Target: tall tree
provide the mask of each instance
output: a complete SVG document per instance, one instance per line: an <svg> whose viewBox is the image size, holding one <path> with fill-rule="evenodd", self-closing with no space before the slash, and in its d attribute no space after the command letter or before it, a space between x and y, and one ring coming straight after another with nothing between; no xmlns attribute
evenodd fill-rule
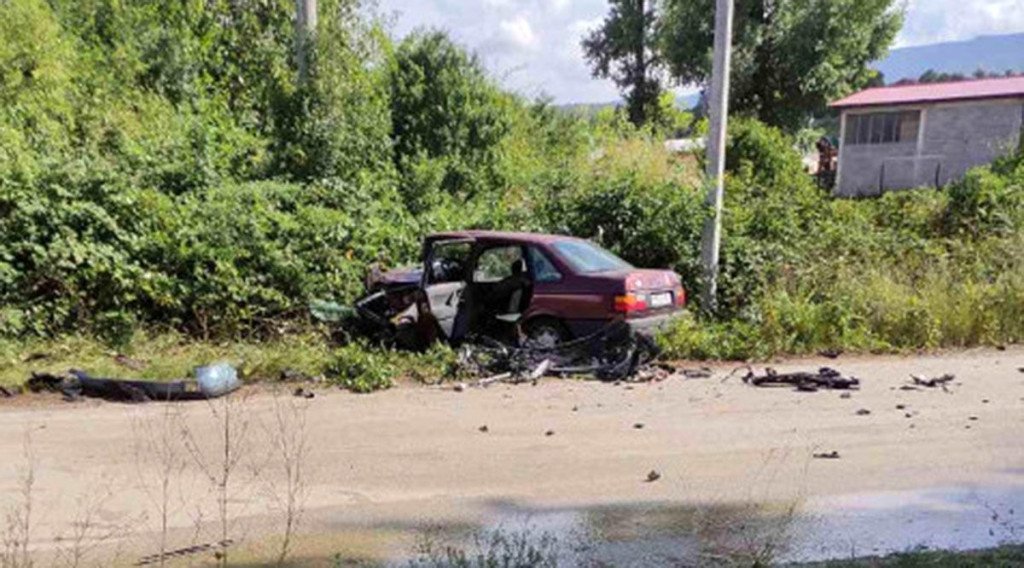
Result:
<svg viewBox="0 0 1024 568"><path fill-rule="evenodd" d="M903 13L898 0L736 0L731 85L731 108L740 113L752 115L770 124L789 129L797 129L808 115L824 109L828 101L867 85L875 74L868 64L884 56L902 25ZM673 79L685 84L705 84L710 80L715 0L666 0L658 41Z"/></svg>
<svg viewBox="0 0 1024 568"><path fill-rule="evenodd" d="M584 53L592 67L594 77L612 79L624 94L631 122L640 126L659 118L659 98L663 90L661 58L656 46L658 18L656 11L656 0L610 0L611 8L601 27L593 31L582 42Z"/></svg>
<svg viewBox="0 0 1024 568"><path fill-rule="evenodd" d="M485 188L500 185L499 159L501 142L508 133L510 125L503 97L488 77L479 59L456 43L445 32L422 30L409 35L397 46L390 69L390 100L395 161L399 171L405 178L403 186L414 210L423 205L433 190L439 189L451 194L471 195Z"/></svg>

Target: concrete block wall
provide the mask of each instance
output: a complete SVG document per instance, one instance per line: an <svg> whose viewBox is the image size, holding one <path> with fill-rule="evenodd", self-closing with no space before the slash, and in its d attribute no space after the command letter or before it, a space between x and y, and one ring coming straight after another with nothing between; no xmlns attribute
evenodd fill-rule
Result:
<svg viewBox="0 0 1024 568"><path fill-rule="evenodd" d="M921 143L862 145L841 144L839 175L834 193L839 196L864 196L877 195L885 191L946 184L961 177L970 168L987 163L1016 149L1021 140L1024 123L1024 98L1016 99L962 102L846 111L844 118L851 113L922 109Z"/></svg>

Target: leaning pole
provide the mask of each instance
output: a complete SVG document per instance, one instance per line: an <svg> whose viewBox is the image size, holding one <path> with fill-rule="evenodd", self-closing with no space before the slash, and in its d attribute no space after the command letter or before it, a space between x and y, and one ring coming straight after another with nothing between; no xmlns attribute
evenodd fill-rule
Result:
<svg viewBox="0 0 1024 568"><path fill-rule="evenodd" d="M721 238L721 220L724 192L724 169L728 111L733 12L733 0L717 0L715 17L714 52L710 99L710 125L707 143L707 161L706 178L708 186L707 202L711 210L711 215L705 222L701 240L702 260L704 271L703 308L710 313L717 311L717 288L719 268L719 253Z"/></svg>

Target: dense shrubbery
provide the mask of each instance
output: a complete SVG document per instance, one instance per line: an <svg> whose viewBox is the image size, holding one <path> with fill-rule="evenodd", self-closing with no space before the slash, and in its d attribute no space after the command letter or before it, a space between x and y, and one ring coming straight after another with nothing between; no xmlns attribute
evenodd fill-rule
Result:
<svg viewBox="0 0 1024 568"><path fill-rule="evenodd" d="M13 338L81 333L124 344L137 329L169 329L202 338L266 338L307 325L307 304L316 298L354 299L370 262L390 266L414 260L421 235L432 230L470 227L559 231L592 238L639 265L675 267L692 293L699 291L698 248L704 196L694 159L667 154L656 135L634 129L620 116L574 117L500 91L472 57L440 33L417 33L397 46L355 0L321 1L321 29L308 83L297 85L292 57L291 1L274 0L249 11L232 2L0 1L0 335ZM685 321L665 338L669 354L677 356L744 357L822 348L891 349L1020 340L1024 335L1024 158L1008 158L940 191L911 191L869 201L829 200L803 172L791 139L756 122L737 121L731 129L720 315ZM359 347L339 353L330 372L355 389L378 387L386 382L369 374Z"/></svg>
<svg viewBox="0 0 1024 568"><path fill-rule="evenodd" d="M825 348L860 350L892 350L1021 341L1024 337L1024 212L1020 205L1024 189L1024 156L1008 157L989 167L975 169L965 179L940 190L926 189L893 193L876 200L833 200L820 193L799 170L799 161L786 137L759 124L739 122L731 135L723 262L723 321L685 321L664 338L671 355L718 358L765 357L778 352L799 353Z"/></svg>

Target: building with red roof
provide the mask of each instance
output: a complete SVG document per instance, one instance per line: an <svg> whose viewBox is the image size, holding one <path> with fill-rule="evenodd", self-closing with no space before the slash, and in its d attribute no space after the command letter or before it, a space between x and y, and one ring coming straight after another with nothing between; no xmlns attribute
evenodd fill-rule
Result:
<svg viewBox="0 0 1024 568"><path fill-rule="evenodd" d="M1020 147L1024 131L1024 76L941 83L913 84L866 89L834 102L830 106L840 111L840 145L835 193L842 196L877 195L888 190L943 185L962 176L969 168L985 164Z"/></svg>

